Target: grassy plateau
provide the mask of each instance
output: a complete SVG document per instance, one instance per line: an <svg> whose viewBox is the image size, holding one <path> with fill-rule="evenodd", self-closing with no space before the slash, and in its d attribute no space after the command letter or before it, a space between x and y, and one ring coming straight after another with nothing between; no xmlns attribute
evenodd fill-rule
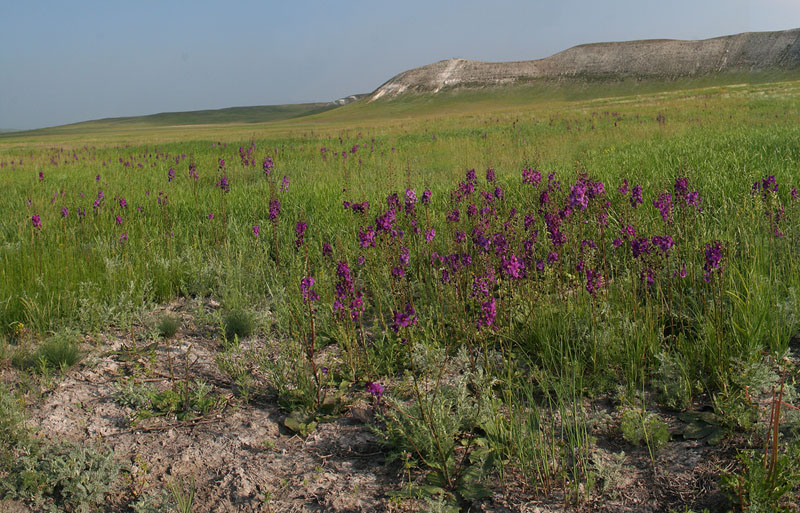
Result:
<svg viewBox="0 0 800 513"><path fill-rule="evenodd" d="M23 413L43 397L35 392L91 353L103 352L98 333L124 333L134 348L142 345L147 314L181 298L211 301L220 307L201 320L224 352L237 350L240 340L261 340L237 368L221 357L218 366L234 385L231 401L279 404L290 431L311 437L317 425L345 415L358 402L367 403L371 418L365 425L398 478L387 486L379 510L510 511L526 500L581 510L639 510L625 502L626 451L655 488L663 454L711 446L721 461L710 484L658 502L655 508L761 511L794 510L800 477L796 382L800 332L800 81L717 85L663 91L583 89L565 95L526 89L445 92L329 109L313 104L285 112L177 115L100 121L31 132L0 134L0 401L0 495L33 508L100 509L107 494L117 497L121 510L146 511L123 479L124 465L99 448L79 461L106 485L84 490L51 465L53 446L27 427ZM188 367L174 375L170 359L168 390L149 398L149 412L176 397L167 413L179 421L215 410L197 391ZM181 334L178 321L165 316L150 323L150 338L161 345ZM170 486L161 506L192 503L184 491Z"/></svg>

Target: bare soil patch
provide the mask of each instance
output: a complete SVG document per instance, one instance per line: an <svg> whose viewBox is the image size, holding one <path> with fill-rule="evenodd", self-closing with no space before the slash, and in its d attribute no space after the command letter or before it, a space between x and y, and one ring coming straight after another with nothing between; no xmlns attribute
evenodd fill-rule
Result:
<svg viewBox="0 0 800 513"><path fill-rule="evenodd" d="M46 439L65 439L85 443L98 443L113 449L124 470L115 493L109 499L109 511L133 511L132 505L146 495L156 495L178 482L185 490L195 489L193 512L329 511L333 512L426 511L420 501L391 499L386 493L400 488L408 476L400 463L389 463L376 435L370 427L373 406L365 392L355 391L349 408L335 420L322 423L304 439L283 426L287 415L267 393L257 393L247 404L239 399L235 385L219 369L215 360L223 347L207 326L194 326L189 303L182 299L164 309L182 318L183 326L171 344L162 341L147 350L131 351L131 333L109 333L91 342L91 350L78 365L57 380L41 399L28 406L29 420ZM731 440L715 446L677 436L652 459L647 450L625 442L619 432L619 414L607 398L594 400L590 408L603 413L609 422L593 431L598 443L593 459L611 469L615 461L622 464L596 484L591 502L565 508L564 494L556 491L547 496L526 487L511 473L504 482L489 483L494 491L493 497L466 506L463 510L490 512L552 512L565 510L643 512L710 508L712 512L729 506L717 486L721 470L732 468L736 451ZM173 414L135 420L135 410L117 400L120 384L132 379L136 384L161 389L171 388L170 359L175 376L183 375L188 353L190 378L208 383L217 402L209 412L179 421ZM31 511L21 502L0 502L0 511ZM254 337L242 342L250 351L265 347L270 341ZM663 416L676 431L682 422L666 411ZM6 383L15 381L15 371L6 367L1 376ZM134 338L146 328L134 327ZM259 382L256 388L263 392L267 387Z"/></svg>

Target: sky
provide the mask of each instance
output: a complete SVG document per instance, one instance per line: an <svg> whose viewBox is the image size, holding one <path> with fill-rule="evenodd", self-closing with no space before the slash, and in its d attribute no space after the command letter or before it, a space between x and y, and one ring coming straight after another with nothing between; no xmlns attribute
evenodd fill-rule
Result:
<svg viewBox="0 0 800 513"><path fill-rule="evenodd" d="M800 28L800 0L573 0L529 1L493 0L307 1L303 0L263 1L79 1L0 0L0 129L29 129L101 118L241 106L331 101L351 94L371 92L394 75L411 68L454 57L494 62L543 58L577 44L655 38L702 39L750 31L767 31Z"/></svg>

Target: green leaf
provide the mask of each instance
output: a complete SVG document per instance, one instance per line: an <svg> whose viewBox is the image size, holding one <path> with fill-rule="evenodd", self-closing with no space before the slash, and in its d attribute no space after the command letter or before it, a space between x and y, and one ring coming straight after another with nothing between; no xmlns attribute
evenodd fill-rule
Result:
<svg viewBox="0 0 800 513"><path fill-rule="evenodd" d="M304 437L314 430L317 424L311 415L295 410L288 415L284 421L285 426L292 431L299 434Z"/></svg>
<svg viewBox="0 0 800 513"><path fill-rule="evenodd" d="M484 486L476 483L466 484L459 487L458 492L462 498L468 501L474 501L486 498L492 497L493 493L491 490Z"/></svg>
<svg viewBox="0 0 800 513"><path fill-rule="evenodd" d="M459 479L459 484L466 484L475 483L480 480L481 476L481 472L477 465L472 465L464 469Z"/></svg>
<svg viewBox="0 0 800 513"><path fill-rule="evenodd" d="M441 487L445 487L447 485L445 477L441 471L431 471L426 475L425 479L429 484Z"/></svg>
<svg viewBox="0 0 800 513"><path fill-rule="evenodd" d="M715 427L704 423L696 422L695 423L689 424L683 433L684 439L702 439L710 435L714 431Z"/></svg>

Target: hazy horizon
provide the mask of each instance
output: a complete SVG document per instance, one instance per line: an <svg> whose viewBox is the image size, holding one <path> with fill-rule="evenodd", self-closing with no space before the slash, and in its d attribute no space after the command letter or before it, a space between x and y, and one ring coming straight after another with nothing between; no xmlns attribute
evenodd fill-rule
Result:
<svg viewBox="0 0 800 513"><path fill-rule="evenodd" d="M0 129L32 129L94 119L247 106L326 102L354 94L371 92L394 75L411 68L454 57L497 62L543 58L578 44L643 39L704 39L750 31L783 30L800 27L800 2L789 0L714 0L706 2L677 1L670 4L624 0L602 3L574 0L555 3L447 1L433 3L407 2L399 6L358 1L338 6L322 1L287 3L235 2L224 7L208 2L161 4L149 1L120 6L98 1L70 5L53 2L8 4L0 23L0 89Z"/></svg>

